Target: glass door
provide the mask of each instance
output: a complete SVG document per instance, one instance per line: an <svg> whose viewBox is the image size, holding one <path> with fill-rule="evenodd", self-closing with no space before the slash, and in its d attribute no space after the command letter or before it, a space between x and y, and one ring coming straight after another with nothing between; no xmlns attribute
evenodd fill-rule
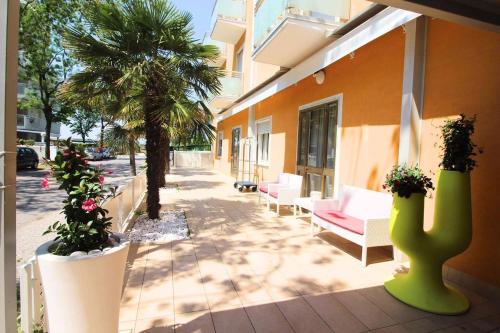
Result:
<svg viewBox="0 0 500 333"><path fill-rule="evenodd" d="M333 191L334 167L337 122L338 102L333 102L300 111L299 119L299 138L297 166L298 173L304 177L303 195L309 196L311 191L320 191L324 197L333 197Z"/></svg>
<svg viewBox="0 0 500 333"><path fill-rule="evenodd" d="M241 129L240 127L235 127L237 128L233 128L232 132L231 151L231 173L233 176L237 176L239 164L239 149L240 145Z"/></svg>

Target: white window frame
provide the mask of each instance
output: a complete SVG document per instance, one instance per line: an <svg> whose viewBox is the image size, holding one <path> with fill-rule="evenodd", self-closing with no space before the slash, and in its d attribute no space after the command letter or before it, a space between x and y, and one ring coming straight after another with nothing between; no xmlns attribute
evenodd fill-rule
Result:
<svg viewBox="0 0 500 333"><path fill-rule="evenodd" d="M257 165L262 166L269 166L271 163L271 152L272 130L272 116L266 116L268 117L261 118L257 120L256 119L255 126L256 137L257 147L256 155L257 161ZM268 147L268 157L266 161L261 160L259 145L259 137L261 133L259 133L259 127L258 125L265 122L269 122L269 132L265 132L269 134Z"/></svg>
<svg viewBox="0 0 500 333"><path fill-rule="evenodd" d="M216 158L222 158L223 147L224 133L223 131L219 131L217 134L216 147ZM220 146L219 144L220 141Z"/></svg>

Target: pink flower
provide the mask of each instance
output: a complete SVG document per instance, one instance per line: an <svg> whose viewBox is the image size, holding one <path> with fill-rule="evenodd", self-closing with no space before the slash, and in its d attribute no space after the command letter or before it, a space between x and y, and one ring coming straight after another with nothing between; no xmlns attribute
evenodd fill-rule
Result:
<svg viewBox="0 0 500 333"><path fill-rule="evenodd" d="M46 177L44 177L41 182L41 188L46 190L49 189L50 185L49 183L49 179Z"/></svg>
<svg viewBox="0 0 500 333"><path fill-rule="evenodd" d="M86 199L83 203L81 208L86 211L89 212L90 212L96 209L97 207L97 205L94 199L92 198Z"/></svg>
<svg viewBox="0 0 500 333"><path fill-rule="evenodd" d="M105 180L105 177L101 175L99 175L98 178L100 185L103 185Z"/></svg>

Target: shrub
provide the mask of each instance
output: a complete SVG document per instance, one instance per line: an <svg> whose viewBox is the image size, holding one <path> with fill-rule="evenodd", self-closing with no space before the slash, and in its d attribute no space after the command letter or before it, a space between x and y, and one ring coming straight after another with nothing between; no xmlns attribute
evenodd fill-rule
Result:
<svg viewBox="0 0 500 333"><path fill-rule="evenodd" d="M396 165L386 177L386 179L383 188L388 190L393 193L397 193L401 197L409 198L414 193L421 193L426 195L428 190L433 190L434 188L431 179L423 174L422 170L416 166Z"/></svg>
<svg viewBox="0 0 500 333"><path fill-rule="evenodd" d="M465 172L470 171L476 166L476 162L472 157L477 155L475 151L483 152L471 141L471 136L474 132L476 117L467 118L463 113L458 119L448 120L445 123L441 128L441 137L443 142L441 148L443 152L441 156L442 160L439 166L445 170Z"/></svg>
<svg viewBox="0 0 500 333"><path fill-rule="evenodd" d="M56 233L55 244L48 250L57 255L68 255L76 251L88 251L97 249L101 250L114 244L115 239L110 237L111 218L106 216L107 211L101 207L101 202L111 195L115 195L113 190L103 188L104 178L102 170L89 166L82 147L78 147L68 139L65 143L65 149L58 152L54 160L50 163L52 174L60 184L59 188L65 190L68 196L64 201L63 212L67 223L56 222L47 229L44 234L51 233ZM47 177L42 182L42 187L46 188L50 185Z"/></svg>

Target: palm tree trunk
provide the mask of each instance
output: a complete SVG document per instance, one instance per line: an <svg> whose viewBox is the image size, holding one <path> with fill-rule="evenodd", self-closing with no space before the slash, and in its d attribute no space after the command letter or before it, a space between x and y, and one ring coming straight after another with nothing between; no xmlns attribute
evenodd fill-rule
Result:
<svg viewBox="0 0 500 333"><path fill-rule="evenodd" d="M135 141L133 137L130 137L129 140L129 161L131 169L131 174L134 176L136 176L136 170L135 151Z"/></svg>
<svg viewBox="0 0 500 333"><path fill-rule="evenodd" d="M161 155L157 153L160 151L161 133L162 129L161 126L152 114L154 110L150 97L146 97L144 102L145 120L146 148L146 159L147 169L146 173L147 177L147 207L148 217L151 219L155 219L159 218L159 211L161 207L159 200L159 179L158 174L162 172L162 166Z"/></svg>
<svg viewBox="0 0 500 333"><path fill-rule="evenodd" d="M170 138L168 134L166 137L166 145L167 149L165 159L165 172L166 174L170 174Z"/></svg>
<svg viewBox="0 0 500 333"><path fill-rule="evenodd" d="M160 143L159 158L161 162L161 167L160 165L161 170L159 174L158 175L158 180L160 187L164 187L166 185L165 174L165 157L167 153L166 136L165 130L163 128L162 131L162 135L161 133Z"/></svg>

